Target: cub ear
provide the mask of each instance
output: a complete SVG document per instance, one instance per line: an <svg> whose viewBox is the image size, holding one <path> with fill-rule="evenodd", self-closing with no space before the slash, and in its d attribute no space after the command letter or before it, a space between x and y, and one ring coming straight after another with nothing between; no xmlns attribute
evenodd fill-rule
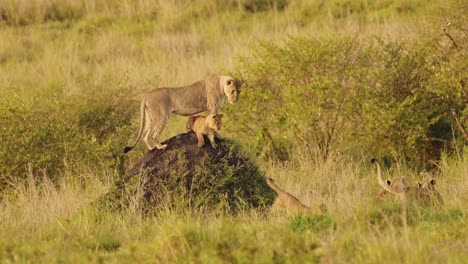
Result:
<svg viewBox="0 0 468 264"><path fill-rule="evenodd" d="M218 114L219 118L221 118L225 115L222 114Z"/></svg>

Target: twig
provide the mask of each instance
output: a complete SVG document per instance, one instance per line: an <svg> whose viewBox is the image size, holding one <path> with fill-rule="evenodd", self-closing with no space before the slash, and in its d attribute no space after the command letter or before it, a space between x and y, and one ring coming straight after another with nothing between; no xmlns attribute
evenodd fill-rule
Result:
<svg viewBox="0 0 468 264"><path fill-rule="evenodd" d="M468 133L465 129L461 123L459 119L459 115L458 114L454 108L452 108L451 111L452 115L454 118L456 122L457 126L462 133L464 137L464 139L468 141Z"/></svg>
<svg viewBox="0 0 468 264"><path fill-rule="evenodd" d="M458 49L458 47L459 47L457 43L452 36L448 33L448 29L451 24L449 21L446 26L443 29L443 31L444 35L448 37L452 42L454 46Z"/></svg>

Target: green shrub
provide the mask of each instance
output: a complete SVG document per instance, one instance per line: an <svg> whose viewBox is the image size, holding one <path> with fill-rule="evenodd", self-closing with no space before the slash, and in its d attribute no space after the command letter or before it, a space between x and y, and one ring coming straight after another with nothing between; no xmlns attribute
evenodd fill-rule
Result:
<svg viewBox="0 0 468 264"><path fill-rule="evenodd" d="M337 39L325 38L321 39L311 38L289 38L283 46L268 44L263 42L255 49L252 57L241 58L241 68L248 81L238 106L234 110L226 109L233 118L240 121L236 125L236 131L252 141L254 150L259 154L263 153L267 156L288 156L280 153L288 150L284 146L290 147L295 143L314 149L319 149L321 156L326 160L331 150L337 150L338 146L349 137L354 121L360 115L359 106L363 94L362 84L366 76L366 66L369 59L367 51L354 40L346 38ZM264 149L269 145L273 146L270 152L264 153Z"/></svg>
<svg viewBox="0 0 468 264"><path fill-rule="evenodd" d="M4 190L13 179L25 179L27 170L35 174L41 170L53 178L70 162L76 162L67 159L71 154L76 156L76 160L81 160L89 154L85 150L85 143L91 141L88 136L78 133L71 124L63 123L54 113L40 112L34 112L23 106L5 105L0 114L0 135L2 139L2 144L0 144L0 191Z"/></svg>
<svg viewBox="0 0 468 264"><path fill-rule="evenodd" d="M365 144L369 144L369 151L383 155L389 155L389 153L398 153L408 160L420 165L426 164L429 159L439 159L441 152L449 145L452 135L452 127L454 127L454 120L450 113L450 109L454 108L463 111L466 106L461 106L464 99L460 96L451 96L446 89L441 88L440 79L441 62L444 60L443 56L434 52L434 42L408 43L390 43L382 44L382 48L377 50L371 89L368 91L364 106L365 114L363 120L366 130L367 138Z"/></svg>
<svg viewBox="0 0 468 264"><path fill-rule="evenodd" d="M2 108L0 112L0 135L2 140L0 146L0 192L12 187L12 183L26 179L29 172L38 178L45 174L53 180L57 180L67 170L74 171L92 166L97 169L102 168L114 168L123 171L123 162L122 149L130 133L130 122L137 109L136 103L132 102L130 98L121 96L125 91L116 90L112 91L103 89L98 92L94 91L85 92L77 96L60 96L41 101L35 100L29 104L14 100L2 100Z"/></svg>
<svg viewBox="0 0 468 264"><path fill-rule="evenodd" d="M378 42L373 45L365 44L349 38L288 38L282 46L260 42L251 55L240 59L240 70L248 80L237 107L226 107L229 116L237 121L233 130L249 143L254 153L267 158L288 159L295 143L306 149L317 150L322 159L327 159L331 152L340 152L353 155L364 153L369 155L392 156L396 153L416 166L428 164L430 159L439 159L442 151L451 147L452 127L456 126L451 112L451 108L461 115L460 119L466 123L466 95L464 87L464 75L458 70L453 70L447 66L447 56L438 51L433 40L414 42ZM452 59L461 66L464 61Z"/></svg>

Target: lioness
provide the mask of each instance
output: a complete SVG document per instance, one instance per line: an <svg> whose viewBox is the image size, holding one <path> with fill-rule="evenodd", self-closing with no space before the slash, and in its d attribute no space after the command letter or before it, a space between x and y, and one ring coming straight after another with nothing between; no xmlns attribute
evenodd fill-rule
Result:
<svg viewBox="0 0 468 264"><path fill-rule="evenodd" d="M221 126L222 122L221 122L223 115L221 114L210 114L207 116L193 116L189 117L186 126L188 131L192 131L196 134L198 141L198 147L202 147L204 144L204 135L207 135L210 141L212 147L216 150L217 146L215 142L216 132L221 130Z"/></svg>
<svg viewBox="0 0 468 264"><path fill-rule="evenodd" d="M398 196L402 201L406 201L415 202L422 205L439 205L443 204L443 200L441 195L435 188L435 180L432 179L419 182L413 185L411 185L406 177L397 178L393 180L383 180L380 162L376 158L372 158L370 163L375 163L377 166L377 176L379 184L386 190L378 195L378 199L384 199L387 193L392 193Z"/></svg>
<svg viewBox="0 0 468 264"><path fill-rule="evenodd" d="M275 192L277 195L271 208L272 211L285 211L296 214L312 213L314 212L312 208L308 207L303 204L295 197L289 193L286 192L280 188L275 184L273 179L267 178L266 182Z"/></svg>
<svg viewBox="0 0 468 264"><path fill-rule="evenodd" d="M162 149L167 147L167 145L159 143L159 137L164 128L171 113L173 113L184 116L188 116L200 113L206 111L210 114L217 114L218 110L223 104L226 96L229 102L233 103L238 100L243 82L230 76L220 75L210 75L204 80L199 81L187 86L172 88L162 88L156 89L148 93L143 99L140 106L141 114L141 120L139 132L136 140L133 145L125 148L124 153L131 151L137 143L142 135L145 143L150 151L155 148ZM150 136L155 142L154 147L150 142Z"/></svg>

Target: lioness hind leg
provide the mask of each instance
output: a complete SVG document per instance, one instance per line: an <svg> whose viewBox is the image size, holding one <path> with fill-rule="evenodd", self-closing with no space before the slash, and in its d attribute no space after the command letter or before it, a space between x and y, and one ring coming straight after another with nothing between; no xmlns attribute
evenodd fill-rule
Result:
<svg viewBox="0 0 468 264"><path fill-rule="evenodd" d="M168 116L164 116L159 122L156 120L154 120L156 125L156 128L151 135L153 139L156 143L156 146L154 146L158 149L163 149L167 147L167 145L165 144L161 144L159 141L159 137L162 132L164 129L167 123Z"/></svg>
<svg viewBox="0 0 468 264"><path fill-rule="evenodd" d="M143 136L143 140L147 146L149 150L153 150L155 148L150 142L150 137L153 133L153 130L149 129L145 132L144 138Z"/></svg>

